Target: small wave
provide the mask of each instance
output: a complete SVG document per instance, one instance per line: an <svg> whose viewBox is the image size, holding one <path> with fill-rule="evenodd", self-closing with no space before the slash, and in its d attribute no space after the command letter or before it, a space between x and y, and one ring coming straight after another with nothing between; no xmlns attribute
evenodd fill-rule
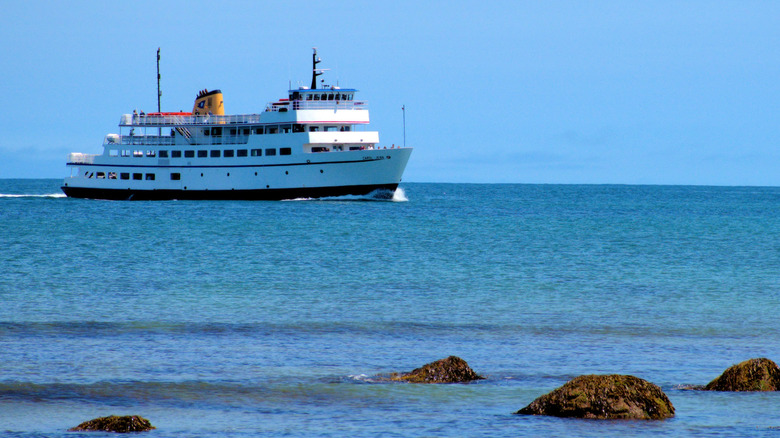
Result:
<svg viewBox="0 0 780 438"><path fill-rule="evenodd" d="M374 377L369 376L365 374L360 374L358 375L351 375L347 376L347 377L349 381L358 382L362 382L371 383L379 381Z"/></svg>
<svg viewBox="0 0 780 438"><path fill-rule="evenodd" d="M67 196L63 193L53 193L49 194L0 194L0 198L64 198Z"/></svg>

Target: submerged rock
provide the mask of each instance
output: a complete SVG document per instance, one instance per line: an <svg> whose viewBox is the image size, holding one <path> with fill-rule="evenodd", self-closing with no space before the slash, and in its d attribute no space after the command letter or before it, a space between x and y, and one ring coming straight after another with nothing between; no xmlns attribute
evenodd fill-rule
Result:
<svg viewBox="0 0 780 438"><path fill-rule="evenodd" d="M538 398L524 408L516 412L516 414L539 415L593 419L633 419L656 420L674 417L674 407L662 390L654 384L630 375L584 375L571 380L559 388Z"/></svg>
<svg viewBox="0 0 780 438"><path fill-rule="evenodd" d="M139 416L109 416L94 419L80 424L68 431L101 431L122 433L133 432L141 432L155 429L147 419Z"/></svg>
<svg viewBox="0 0 780 438"><path fill-rule="evenodd" d="M704 387L705 390L718 391L780 391L780 369L776 363L766 358L758 358L745 361L731 367L726 370L717 378L712 381Z"/></svg>
<svg viewBox="0 0 780 438"><path fill-rule="evenodd" d="M405 381L413 383L462 383L484 379L484 377L477 375L468 365L466 361L456 356L450 356L450 357L427 364L408 373L391 375L390 380Z"/></svg>

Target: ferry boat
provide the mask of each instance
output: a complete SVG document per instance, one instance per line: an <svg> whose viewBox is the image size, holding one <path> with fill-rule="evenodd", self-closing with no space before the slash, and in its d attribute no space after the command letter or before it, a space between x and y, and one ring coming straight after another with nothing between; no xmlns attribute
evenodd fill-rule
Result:
<svg viewBox="0 0 780 438"><path fill-rule="evenodd" d="M323 70L317 68L320 59L314 49L311 86L290 90L287 97L268 104L260 114L225 115L221 90L202 90L197 94L192 112L166 112L125 114L121 116L118 133L105 135L102 154L70 153L66 163L71 172L61 188L68 197L119 200L274 200L377 194L390 198L400 182L413 148L392 145L380 147L378 132L363 130L369 123L368 103L355 98L358 90L316 83Z"/></svg>

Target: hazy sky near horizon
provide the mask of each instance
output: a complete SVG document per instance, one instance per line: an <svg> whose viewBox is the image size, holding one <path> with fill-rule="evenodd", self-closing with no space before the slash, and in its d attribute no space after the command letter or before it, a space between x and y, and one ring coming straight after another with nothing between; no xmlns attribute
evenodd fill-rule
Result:
<svg viewBox="0 0 780 438"><path fill-rule="evenodd" d="M403 144L402 105L406 107L406 144L415 148L403 180L411 182L575 183L751 185L780 186L780 23L780 2L762 1L431 1L207 2L199 1L34 1L4 3L0 23L1 58L0 81L5 102L0 120L0 178L60 178L69 174L64 164L69 152L100 153L104 135L116 131L120 115L135 110L156 111L156 49L162 48L162 111L190 110L198 89L222 89L227 113L260 113L268 102L285 96L288 87L310 84L311 48L317 46L327 82L361 90L358 96L370 103L372 127L379 131L382 144Z"/></svg>

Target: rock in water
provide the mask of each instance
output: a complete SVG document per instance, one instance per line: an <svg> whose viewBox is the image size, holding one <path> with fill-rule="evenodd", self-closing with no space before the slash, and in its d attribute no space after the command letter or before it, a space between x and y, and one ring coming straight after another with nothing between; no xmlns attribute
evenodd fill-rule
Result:
<svg viewBox="0 0 780 438"><path fill-rule="evenodd" d="M526 407L516 412L517 414L540 415L594 419L637 419L656 420L674 417L674 407L662 390L654 384L630 375L584 375L571 380L559 388L538 398Z"/></svg>
<svg viewBox="0 0 780 438"><path fill-rule="evenodd" d="M131 432L141 432L155 429L148 420L139 416L109 416L94 419L80 424L68 431L100 431L124 433Z"/></svg>
<svg viewBox="0 0 780 438"><path fill-rule="evenodd" d="M776 363L766 358L758 358L745 361L731 367L724 371L721 376L715 379L705 386L704 390L721 391L780 391L780 369Z"/></svg>
<svg viewBox="0 0 780 438"><path fill-rule="evenodd" d="M473 371L463 359L455 356L450 357L427 364L408 373L392 376L390 380L407 381L413 383L462 383L484 379Z"/></svg>

